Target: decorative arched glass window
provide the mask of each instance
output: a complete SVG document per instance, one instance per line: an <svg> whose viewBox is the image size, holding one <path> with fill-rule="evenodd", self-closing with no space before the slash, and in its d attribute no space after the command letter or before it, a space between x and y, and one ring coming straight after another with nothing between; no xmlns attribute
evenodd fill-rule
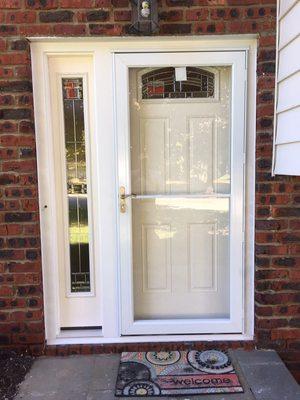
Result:
<svg viewBox="0 0 300 400"><path fill-rule="evenodd" d="M214 73L198 67L167 67L165 68L157 68L143 74L141 78L142 88L142 99L151 99L194 98L210 98L214 97L215 77Z"/></svg>

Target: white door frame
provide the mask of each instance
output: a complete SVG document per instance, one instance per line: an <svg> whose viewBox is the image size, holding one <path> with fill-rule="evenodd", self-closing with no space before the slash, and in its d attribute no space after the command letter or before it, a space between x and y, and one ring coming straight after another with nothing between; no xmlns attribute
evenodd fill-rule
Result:
<svg viewBox="0 0 300 400"><path fill-rule="evenodd" d="M231 107L230 124L231 172L230 215L230 318L206 319L197 320L193 319L143 320L134 321L134 316L132 268L132 249L131 242L132 232L131 197L127 198L127 212L119 214L120 242L121 326L121 334L149 334L208 333L243 333L243 315L244 303L243 299L244 255L244 188L245 138L245 97L247 69L245 51L223 52L217 51L215 52L137 53L115 54L116 106L117 132L119 163L119 187L126 187L127 193L131 193L130 140L129 67L135 67L142 68L146 67L179 66L185 66L187 61L190 66L212 67L219 66L231 66L232 75L231 80Z"/></svg>
<svg viewBox="0 0 300 400"><path fill-rule="evenodd" d="M237 35L235 36L209 36L130 38L28 38L31 42L37 151L43 276L46 337L48 344L139 342L160 341L209 340L250 340L254 333L254 204L255 166L255 121L256 99L256 55L257 41L255 35ZM114 84L114 53L146 52L206 51L244 51L247 58L248 71L247 106L247 158L245 230L246 234L243 297L244 304L243 313L244 320L242 333L233 334L199 335L163 335L122 337L120 327L120 314L114 311L120 309L121 301L119 296L120 280L118 245L118 216L119 212L118 193L118 182L116 170L116 127L114 97L111 88ZM95 193L97 200L94 210L95 238L97 245L95 251L95 263L100 270L101 304L103 319L103 328L101 332L61 332L59 328L59 306L57 300L58 287L57 258L57 238L53 234L55 227L55 220L53 166L53 158L51 154L51 108L49 100L49 83L48 60L52 55L88 55L92 55L94 66L94 82L95 104L89 106L94 115L95 151L97 161L94 173L97 178ZM103 75L110 79L102 79Z"/></svg>

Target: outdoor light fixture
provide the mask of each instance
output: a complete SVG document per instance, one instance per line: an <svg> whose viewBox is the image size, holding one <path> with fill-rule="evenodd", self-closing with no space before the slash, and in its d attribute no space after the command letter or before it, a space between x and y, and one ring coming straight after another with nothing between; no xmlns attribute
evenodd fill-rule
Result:
<svg viewBox="0 0 300 400"><path fill-rule="evenodd" d="M157 0L131 0L132 6L132 24L130 27L130 32L138 34L149 35L156 32L158 28L158 17L157 4Z"/></svg>

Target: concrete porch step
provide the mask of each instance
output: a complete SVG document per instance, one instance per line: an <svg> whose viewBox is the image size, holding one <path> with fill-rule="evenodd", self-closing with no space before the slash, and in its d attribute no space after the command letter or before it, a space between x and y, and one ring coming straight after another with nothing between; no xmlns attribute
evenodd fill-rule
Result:
<svg viewBox="0 0 300 400"><path fill-rule="evenodd" d="M114 396L114 392L119 362L119 355L112 354L108 355L73 356L65 357L43 357L36 360L32 368L21 385L15 400L106 400L121 399ZM176 397L176 399L207 400L300 400L300 387L291 375L275 351L255 351L233 350L230 354L245 390L242 394L207 395ZM171 397L156 397L156 399L174 399Z"/></svg>

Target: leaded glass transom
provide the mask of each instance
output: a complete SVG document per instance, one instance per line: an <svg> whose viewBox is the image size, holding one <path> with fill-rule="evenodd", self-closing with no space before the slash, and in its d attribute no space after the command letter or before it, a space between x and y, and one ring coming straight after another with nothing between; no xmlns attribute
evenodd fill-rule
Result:
<svg viewBox="0 0 300 400"><path fill-rule="evenodd" d="M176 67L167 67L154 69L149 72L143 74L141 78L142 84L142 99L155 99L178 98L210 98L214 97L214 91L215 77L214 73L198 67L190 67L186 67L186 75L183 81L176 78Z"/></svg>

